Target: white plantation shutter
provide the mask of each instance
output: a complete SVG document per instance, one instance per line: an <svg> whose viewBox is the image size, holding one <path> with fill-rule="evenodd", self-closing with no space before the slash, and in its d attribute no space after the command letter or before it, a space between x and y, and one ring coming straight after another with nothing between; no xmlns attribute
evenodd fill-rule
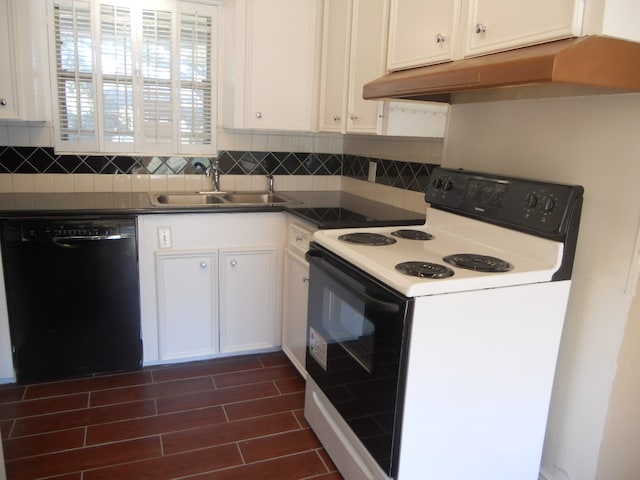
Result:
<svg viewBox="0 0 640 480"><path fill-rule="evenodd" d="M141 85L143 97L142 139L145 144L175 144L174 134L176 129L173 110L172 60L176 58L173 43L172 12L144 10L142 14L142 22Z"/></svg>
<svg viewBox="0 0 640 480"><path fill-rule="evenodd" d="M100 5L100 48L99 53L100 61L99 89L102 93L103 127L105 149L111 151L118 150L123 151L132 150L135 136L134 127L134 93L132 55L132 31L131 12L130 8L110 5Z"/></svg>
<svg viewBox="0 0 640 480"><path fill-rule="evenodd" d="M211 60L212 56L211 40L214 36L214 25L218 24L215 17L183 12L181 16L180 27L180 66L180 141L182 145L195 145L212 143L212 124L215 124L213 110L207 107L212 104L212 95L214 79L212 66L216 60Z"/></svg>
<svg viewBox="0 0 640 480"><path fill-rule="evenodd" d="M216 66L217 10L215 6L167 0L53 0L56 38L56 64L58 111L56 126L56 150L70 152L97 151L108 153L181 154L215 155Z"/></svg>
<svg viewBox="0 0 640 480"><path fill-rule="evenodd" d="M57 5L55 11L55 33L57 82L56 87L57 95L60 100L58 106L58 131L57 136L60 140L69 144L85 144L92 148L97 148L97 141L95 135L96 124L93 79L93 50L94 46L91 25L90 4L88 0L77 0Z"/></svg>

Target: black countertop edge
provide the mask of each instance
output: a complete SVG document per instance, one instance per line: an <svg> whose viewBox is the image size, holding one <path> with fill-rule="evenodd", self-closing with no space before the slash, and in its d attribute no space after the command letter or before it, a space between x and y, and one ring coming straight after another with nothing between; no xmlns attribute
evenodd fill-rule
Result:
<svg viewBox="0 0 640 480"><path fill-rule="evenodd" d="M92 193L34 193L0 194L0 219L32 218L112 216L162 214L227 213L276 212L284 211L297 216L320 229L372 227L379 226L420 225L425 223L424 215L387 204L374 201L345 192L335 191L295 191L293 192L282 192L296 199L299 203L287 205L229 206L152 206L148 192L122 193L118 192ZM322 217L317 216L319 211L323 213Z"/></svg>

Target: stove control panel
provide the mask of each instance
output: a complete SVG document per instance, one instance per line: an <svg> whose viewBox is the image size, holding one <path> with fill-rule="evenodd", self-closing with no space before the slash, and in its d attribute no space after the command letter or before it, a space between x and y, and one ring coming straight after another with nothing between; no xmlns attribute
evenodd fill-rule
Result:
<svg viewBox="0 0 640 480"><path fill-rule="evenodd" d="M570 185L468 171L449 169L440 167L434 170L425 194L425 200L434 207L508 227L551 238L561 237L565 235L575 214L579 217L583 193L582 186Z"/></svg>

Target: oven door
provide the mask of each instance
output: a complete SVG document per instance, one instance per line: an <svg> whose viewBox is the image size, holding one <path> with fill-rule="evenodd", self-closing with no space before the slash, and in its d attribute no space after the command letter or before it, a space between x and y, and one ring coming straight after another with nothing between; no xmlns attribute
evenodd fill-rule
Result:
<svg viewBox="0 0 640 480"><path fill-rule="evenodd" d="M413 305L412 301L387 287L317 244L312 243L307 256L310 266L308 317L307 371L346 423L387 475L393 477L392 471L397 463L399 431L401 423L404 378L410 321Z"/></svg>

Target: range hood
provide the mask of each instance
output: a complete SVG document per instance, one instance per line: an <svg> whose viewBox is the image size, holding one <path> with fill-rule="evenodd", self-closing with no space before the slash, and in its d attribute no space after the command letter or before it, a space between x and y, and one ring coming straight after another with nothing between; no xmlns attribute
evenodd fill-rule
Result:
<svg viewBox="0 0 640 480"><path fill-rule="evenodd" d="M640 43L603 36L583 36L504 52L390 73L365 85L362 96L366 99L407 99L456 103L474 101L474 96L487 97L507 97L576 95L602 93L640 92Z"/></svg>

